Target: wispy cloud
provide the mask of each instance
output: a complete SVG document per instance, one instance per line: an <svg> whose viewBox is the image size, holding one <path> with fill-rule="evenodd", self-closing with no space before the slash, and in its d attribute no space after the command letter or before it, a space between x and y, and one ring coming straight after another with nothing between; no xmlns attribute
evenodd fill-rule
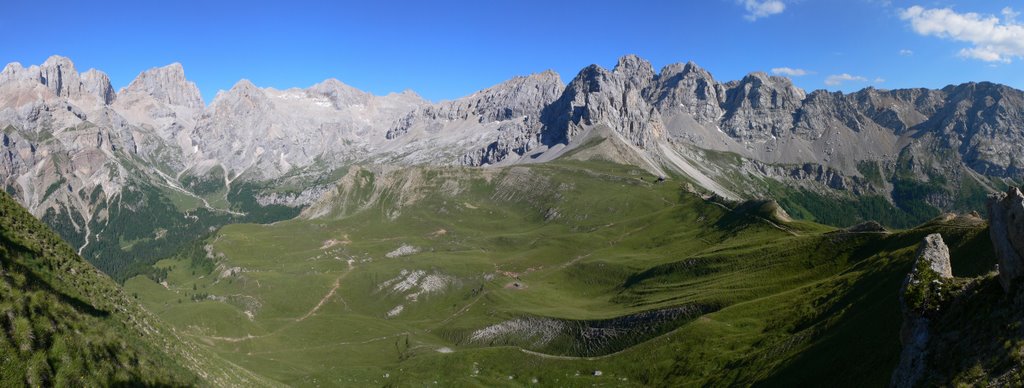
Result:
<svg viewBox="0 0 1024 388"><path fill-rule="evenodd" d="M1005 23L1016 24L1016 19L1021 13L1014 11L1011 7L1006 7L1001 10Z"/></svg>
<svg viewBox="0 0 1024 388"><path fill-rule="evenodd" d="M899 55L902 56L913 56L914 52L912 50L906 49L903 49L899 50Z"/></svg>
<svg viewBox="0 0 1024 388"><path fill-rule="evenodd" d="M973 12L959 13L950 8L939 8L929 9L919 6L912 6L899 12L900 19L909 21L913 31L922 36L934 36L945 39L970 43L972 47L961 49L958 55L962 57L977 59L988 62L1010 62L1014 58L1024 58L1024 25L1018 23L1016 19L1019 14L1008 7L1002 10L1002 19L993 15L981 15Z"/></svg>
<svg viewBox="0 0 1024 388"><path fill-rule="evenodd" d="M856 75L852 75L847 73L840 74L834 75L829 75L824 81L826 85L831 86L838 86L845 82L855 81L858 82L866 82L869 80L865 77Z"/></svg>
<svg viewBox="0 0 1024 388"><path fill-rule="evenodd" d="M803 69L798 68L783 67L773 68L771 70L772 74L781 75L792 77L796 77L803 76L809 74L809 72Z"/></svg>
<svg viewBox="0 0 1024 388"><path fill-rule="evenodd" d="M785 10L786 6L784 2L779 0L741 0L740 2L744 7L747 13L743 17L750 21L754 21L758 19L782 13Z"/></svg>

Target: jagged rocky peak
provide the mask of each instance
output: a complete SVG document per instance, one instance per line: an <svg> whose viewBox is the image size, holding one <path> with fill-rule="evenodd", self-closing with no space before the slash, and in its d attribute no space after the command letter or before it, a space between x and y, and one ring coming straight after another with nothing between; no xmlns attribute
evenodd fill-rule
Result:
<svg viewBox="0 0 1024 388"><path fill-rule="evenodd" d="M54 55L47 59L40 68L39 81L57 96L64 97L73 97L80 96L83 90L80 77L71 60L65 57Z"/></svg>
<svg viewBox="0 0 1024 388"><path fill-rule="evenodd" d="M567 92L573 92L574 94L585 93L593 93L600 92L603 86L608 84L616 79L613 73L602 67L596 64L592 64L581 70L573 80L571 80L566 89Z"/></svg>
<svg viewBox="0 0 1024 388"><path fill-rule="evenodd" d="M948 85L941 90L948 94L951 100L974 100L976 101L988 99L990 103L998 102L1006 94L1010 93L1015 90L1004 85L987 82L968 82L956 85Z"/></svg>
<svg viewBox="0 0 1024 388"><path fill-rule="evenodd" d="M768 75L762 72L747 74L742 80L730 82L724 85L726 94L725 103L726 110L723 128L732 136L747 141L762 141L790 130L792 127L793 115L807 95L802 89L795 87L788 78Z"/></svg>
<svg viewBox="0 0 1024 388"><path fill-rule="evenodd" d="M410 132L414 127L439 128L443 126L440 122L468 120L480 123L489 123L502 122L501 128L502 136L511 136L517 139L514 143L516 148L525 149L531 146L527 144L533 140L541 128L541 117L545 108L561 95L565 87L557 73L549 70L544 72L523 76L518 76L499 84L458 99L423 106L395 120L384 136L389 139L394 139ZM496 160L481 161L478 157L470 156L465 158L467 164L476 165L496 162ZM503 156L508 155L507 149L500 153Z"/></svg>
<svg viewBox="0 0 1024 388"><path fill-rule="evenodd" d="M211 106L218 110L237 108L246 106L251 107L262 108L269 107L271 103L265 92L247 79L241 79L227 91L220 91L215 97Z"/></svg>
<svg viewBox="0 0 1024 388"><path fill-rule="evenodd" d="M755 108L777 108L797 106L806 97L806 93L801 89L795 86L789 78L780 76L772 76L762 72L752 72L739 81L732 81L726 85L735 95L730 95L730 99L736 98Z"/></svg>
<svg viewBox="0 0 1024 388"><path fill-rule="evenodd" d="M9 62L0 73L0 79L4 79L10 75L22 71L23 67L20 62Z"/></svg>
<svg viewBox="0 0 1024 388"><path fill-rule="evenodd" d="M846 96L855 110L861 112L871 120L882 127L887 128L898 134L906 131L911 127L924 121L927 117L919 112L915 102L918 98L912 90L886 91L870 87Z"/></svg>
<svg viewBox="0 0 1024 388"><path fill-rule="evenodd" d="M519 132L539 130L541 113L543 109L554 101L562 94L564 87L558 74L551 70L524 76L517 76L509 80L459 99L447 101L417 109L398 119L385 136L390 140L408 133L412 127L442 120L452 121L457 120L472 120L481 123L489 123L517 119L521 125L517 125Z"/></svg>
<svg viewBox="0 0 1024 388"><path fill-rule="evenodd" d="M1024 115L1024 92L1002 85L985 82L949 86L941 90L947 95L945 103L940 111L922 125L943 141L945 147L966 150L962 154L964 163L975 171L987 175L1009 177L1019 181L1024 174L1020 161L1020 155L1024 155L1024 131L1020 130Z"/></svg>
<svg viewBox="0 0 1024 388"><path fill-rule="evenodd" d="M654 69L650 62L635 55L629 54L620 58L617 63L612 72L617 75L623 78L624 82L628 84L630 88L640 90L647 88L655 78Z"/></svg>
<svg viewBox="0 0 1024 388"><path fill-rule="evenodd" d="M658 75L656 86L649 94L661 113L670 113L677 110L690 114L697 122L704 124L711 124L716 123L723 113L721 105L724 101L724 89L712 76L708 71L691 62L685 64L677 63L665 66Z"/></svg>
<svg viewBox="0 0 1024 388"><path fill-rule="evenodd" d="M84 90L88 93L98 97L107 105L113 103L116 97L116 93L110 82L108 75L95 69L91 69L81 74L81 79Z"/></svg>
<svg viewBox="0 0 1024 388"><path fill-rule="evenodd" d="M0 85L8 83L19 83L23 86L41 85L51 92L55 96L79 101L85 96L95 96L103 104L111 104L114 99L109 79L105 74L94 69L81 74L78 73L72 61L66 57L54 55L48 58L42 65L26 67L17 62L13 62L6 65L0 75Z"/></svg>
<svg viewBox="0 0 1024 388"><path fill-rule="evenodd" d="M1005 290L1009 291L1013 285L1024 273L1024 194L1016 187L1011 187L1004 193L1000 193L990 196L987 205L988 211L990 236L997 255L999 278L1001 284Z"/></svg>
<svg viewBox="0 0 1024 388"><path fill-rule="evenodd" d="M374 96L344 83L334 78L330 78L307 89L306 92L311 96L316 96L328 98L333 103L336 108L358 104L365 104Z"/></svg>
<svg viewBox="0 0 1024 388"><path fill-rule="evenodd" d="M825 132L844 127L854 131L860 131L866 120L860 110L855 108L850 98L840 92L832 92L825 90L817 90L807 95L799 109L794 121L792 132L804 139L813 140L821 137ZM778 135L780 132L775 132L771 135Z"/></svg>
<svg viewBox="0 0 1024 388"><path fill-rule="evenodd" d="M569 84L560 98L545 110L545 119L548 129L544 135L546 143L569 142L582 130L581 126L589 126L605 124L615 129L634 144L642 147L663 134L664 130L658 114L646 100L645 91L653 84L654 74L650 63L631 54L621 58L613 71L609 71L597 65L591 65L583 69Z"/></svg>
<svg viewBox="0 0 1024 388"><path fill-rule="evenodd" d="M502 121L524 116L530 116L536 119L543 107L556 100L565 88L558 74L551 70L547 71L526 76L518 76L459 100L455 105L463 105L462 109L468 109L470 114L479 116L479 122Z"/></svg>
<svg viewBox="0 0 1024 388"><path fill-rule="evenodd" d="M136 94L148 95L161 102L172 105L176 105L200 110L204 105L198 87L192 82L186 79L182 65L178 63L173 63L164 67L154 68L141 72L127 87L121 90L119 94L127 95Z"/></svg>

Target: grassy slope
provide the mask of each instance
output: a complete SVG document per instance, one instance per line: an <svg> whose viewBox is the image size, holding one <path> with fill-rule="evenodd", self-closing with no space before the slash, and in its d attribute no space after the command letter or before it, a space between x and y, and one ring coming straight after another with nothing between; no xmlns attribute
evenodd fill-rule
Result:
<svg viewBox="0 0 1024 388"><path fill-rule="evenodd" d="M734 211L683 193L675 183L656 184L627 167L601 163L563 162L503 169L412 169L386 174L363 173L348 199L347 216L282 222L272 225L230 224L208 240L212 259L201 253L157 263L168 271L167 288L139 276L125 284L149 308L183 332L228 359L275 380L291 384L412 384L429 381L488 386L537 382L553 385L630 384L715 385L751 384L788 385L885 385L899 355L897 290L910 267L914 248L923 235L940 230L953 250L958 270L973 276L991 267L991 254L977 243L983 227L938 221L906 232L848 234L808 222L773 223L754 211ZM474 332L494 324L529 318L593 331L606 320L661 309L701 305L704 315L681 318L639 334L629 324L612 327L628 335L603 343L563 330L544 341L523 333L485 341L473 340ZM417 289L395 290L395 279L416 270L446 281L440 290L410 297ZM390 258L386 255L404 244L418 248L418 253ZM212 273L203 268L205 259L218 263ZM401 304L400 314L387 315Z"/></svg>
<svg viewBox="0 0 1024 388"><path fill-rule="evenodd" d="M22 208L5 192L0 197L0 334L0 386L38 385L81 386L103 386L127 384L164 385L196 384L202 378L212 383L229 384L250 384L262 381L184 342L126 296L114 282L82 259L52 231Z"/></svg>

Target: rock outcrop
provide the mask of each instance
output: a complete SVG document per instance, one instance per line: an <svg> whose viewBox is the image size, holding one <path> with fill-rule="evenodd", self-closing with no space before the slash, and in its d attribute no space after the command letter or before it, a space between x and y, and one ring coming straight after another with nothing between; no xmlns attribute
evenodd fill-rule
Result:
<svg viewBox="0 0 1024 388"><path fill-rule="evenodd" d="M940 234L932 234L925 237L918 248L913 269L905 280L900 292L900 303L904 319L900 334L902 349L898 366L892 375L891 386L896 387L914 387L920 380L926 368L927 349L931 334L930 329L931 317L943 302L943 288L952 276L949 251Z"/></svg>
<svg viewBox="0 0 1024 388"><path fill-rule="evenodd" d="M663 136L665 130L660 117L645 96L655 79L655 74L650 63L638 57L630 55L621 58L613 70L609 71L597 65L591 65L581 71L569 84L559 99L545 108L543 119L546 127L543 136L544 143L550 145L569 142L587 127L604 124L615 129L633 144L642 147L653 144L655 139Z"/></svg>
<svg viewBox="0 0 1024 388"><path fill-rule="evenodd" d="M203 108L203 102L199 91L196 85L185 78L184 69L180 63L174 63L169 65L144 71L118 94L142 94L151 96L158 101L170 105L177 105L197 109Z"/></svg>
<svg viewBox="0 0 1024 388"><path fill-rule="evenodd" d="M996 194L990 197L988 203L989 226L990 236L997 255L999 280L1004 290L1010 291L1016 280L1024 274L1024 197L1018 187L1011 187L1004 193Z"/></svg>
<svg viewBox="0 0 1024 388"><path fill-rule="evenodd" d="M538 147L538 136L541 130L541 111L562 94L564 86L558 74L549 70L541 73L518 77L462 98L422 107L396 120L385 136L390 140L395 140L411 132L426 133L438 138L444 136L444 132L457 132L461 129L470 126L493 131L488 143L467 152L460 157L458 162L465 165L476 166L496 163L509 157L523 155Z"/></svg>
<svg viewBox="0 0 1024 388"><path fill-rule="evenodd" d="M54 97L72 100L87 106L96 105L97 100L100 105L108 105L114 101L113 89L106 74L94 69L79 74L71 60L65 57L55 55L50 57L41 65L34 65L27 68L16 62L6 65L0 75L0 86L15 84L11 89L26 91L36 85L40 85ZM2 94L10 94L10 90Z"/></svg>
<svg viewBox="0 0 1024 388"><path fill-rule="evenodd" d="M764 73L752 73L741 80L728 83L724 86L726 90L725 113L722 126L732 137L747 141L764 141L774 137L781 136L793 128L793 114L799 109L805 97L804 91L794 86L788 78L768 75Z"/></svg>
<svg viewBox="0 0 1024 388"><path fill-rule="evenodd" d="M104 104L109 105L113 103L116 97L116 93L110 82L108 75L95 69L91 69L81 74L81 80L84 91L100 98Z"/></svg>

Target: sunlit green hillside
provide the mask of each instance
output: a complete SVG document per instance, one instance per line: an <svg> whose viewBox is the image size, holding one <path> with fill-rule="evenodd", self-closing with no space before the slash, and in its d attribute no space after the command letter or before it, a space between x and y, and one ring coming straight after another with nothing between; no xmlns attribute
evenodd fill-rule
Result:
<svg viewBox="0 0 1024 388"><path fill-rule="evenodd" d="M131 278L125 288L182 333L250 371L287 384L416 384L426 381L475 385L517 385L535 382L548 385L721 385L765 383L784 385L886 385L899 356L898 289L912 263L915 246L925 234L940 231L952 248L958 276L975 276L990 270L992 261L983 222L973 218L941 218L912 230L893 232L850 232L788 219L773 202L725 203L686 193L680 180L659 181L633 168L594 162L561 162L499 169L351 168L333 193L294 220L268 225L232 224L173 259L158 262L165 276Z"/></svg>

